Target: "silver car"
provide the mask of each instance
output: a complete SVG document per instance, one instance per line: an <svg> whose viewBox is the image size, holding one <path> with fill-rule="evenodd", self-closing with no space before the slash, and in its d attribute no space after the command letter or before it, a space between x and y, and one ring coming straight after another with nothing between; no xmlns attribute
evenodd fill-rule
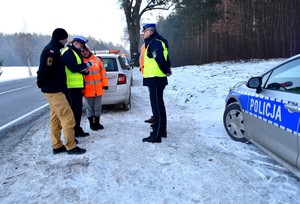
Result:
<svg viewBox="0 0 300 204"><path fill-rule="evenodd" d="M300 55L296 55L268 71L261 76L251 78L246 82L242 82L238 83L232 87L226 99L225 110L223 116L223 121L225 129L230 137L234 140L242 142L250 142L260 148L287 168L300 177L300 126Z"/></svg>
<svg viewBox="0 0 300 204"><path fill-rule="evenodd" d="M121 104L123 109L127 111L131 109L131 88L132 70L127 68L124 61L118 53L112 52L107 51L107 52L96 51L96 56L101 58L106 69L108 80L109 85L102 98L102 104L105 105Z"/></svg>

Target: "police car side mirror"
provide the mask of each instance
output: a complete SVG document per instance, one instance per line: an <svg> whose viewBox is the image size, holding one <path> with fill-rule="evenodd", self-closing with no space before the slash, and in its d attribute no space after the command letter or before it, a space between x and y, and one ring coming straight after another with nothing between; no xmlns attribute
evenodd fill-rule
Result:
<svg viewBox="0 0 300 204"><path fill-rule="evenodd" d="M262 91L261 84L262 86L262 77L251 77L248 81L246 85L247 85L248 88L256 89L256 93L261 93Z"/></svg>

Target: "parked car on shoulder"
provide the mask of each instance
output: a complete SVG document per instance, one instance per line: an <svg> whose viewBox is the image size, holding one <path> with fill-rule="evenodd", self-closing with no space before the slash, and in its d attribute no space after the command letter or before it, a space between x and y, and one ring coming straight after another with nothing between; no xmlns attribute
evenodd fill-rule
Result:
<svg viewBox="0 0 300 204"><path fill-rule="evenodd" d="M241 142L250 142L257 146L294 173L300 178L300 99L300 54L288 59L264 73L260 76L252 77L247 81L236 83L230 90L225 101L225 110L223 116L223 121L225 129L230 137L234 140Z"/></svg>
<svg viewBox="0 0 300 204"><path fill-rule="evenodd" d="M108 88L103 95L102 100L102 104L105 105L121 104L124 110L131 110L131 88L132 70L127 68L123 59L119 54L119 50L100 50L94 52L95 56L100 57L103 62L104 66L106 69L109 84Z"/></svg>

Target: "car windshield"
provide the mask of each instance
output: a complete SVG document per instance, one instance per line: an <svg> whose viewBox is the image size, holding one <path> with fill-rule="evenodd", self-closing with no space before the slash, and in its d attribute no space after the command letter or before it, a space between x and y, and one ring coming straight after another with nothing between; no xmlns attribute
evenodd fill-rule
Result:
<svg viewBox="0 0 300 204"><path fill-rule="evenodd" d="M292 61L281 66L275 69L268 75L264 76L264 80L268 77L267 81L265 85L265 88L270 89L284 91L292 92L295 93L300 94L300 59L295 59L297 60Z"/></svg>

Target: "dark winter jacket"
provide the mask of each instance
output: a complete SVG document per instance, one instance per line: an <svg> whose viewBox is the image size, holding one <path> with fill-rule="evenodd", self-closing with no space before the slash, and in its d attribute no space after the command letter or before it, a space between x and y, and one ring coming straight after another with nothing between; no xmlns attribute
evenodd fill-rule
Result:
<svg viewBox="0 0 300 204"><path fill-rule="evenodd" d="M81 57L81 51L78 49L72 44L72 43L67 46L68 47L70 48L64 52L62 57L64 62L70 71L75 72L81 72L88 67L86 63L83 63L83 61ZM82 63L80 64L77 63L77 59L72 50L73 50L80 56Z"/></svg>
<svg viewBox="0 0 300 204"><path fill-rule="evenodd" d="M55 93L62 92L66 93L67 88L66 81L65 65L61 57L60 49L64 47L63 44L62 44L58 41L51 40L49 44L45 46L45 47L42 52L40 58L40 63L39 68L37 72L37 84L40 89L41 87L41 91L45 93Z"/></svg>
<svg viewBox="0 0 300 204"><path fill-rule="evenodd" d="M144 53L150 58L154 58L162 72L166 74L171 74L170 65L171 67L169 56L166 61L163 52L163 48L162 43L158 40L160 40L165 43L166 47L169 48L168 41L156 32L154 32L151 36L145 39L145 46L147 49L147 53ZM143 78L143 85L146 86L150 86L167 85L168 83L167 77L153 77L149 78ZM153 55L154 51L156 53L154 57Z"/></svg>

